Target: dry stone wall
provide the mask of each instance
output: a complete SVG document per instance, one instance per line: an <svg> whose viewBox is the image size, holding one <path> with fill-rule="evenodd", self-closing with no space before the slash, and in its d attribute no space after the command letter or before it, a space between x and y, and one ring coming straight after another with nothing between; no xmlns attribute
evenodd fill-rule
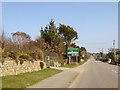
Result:
<svg viewBox="0 0 120 90"><path fill-rule="evenodd" d="M44 64L43 70L44 69L46 68L46 66L45 62L41 61L33 61L35 62L27 61L23 61L25 62L21 65L19 61L18 64L14 61L12 60L4 60L6 61L2 64L1 62L0 65L0 71L2 72L0 76L14 75L19 75L17 74L23 73L37 71L41 70L40 63L41 62L45 63Z"/></svg>

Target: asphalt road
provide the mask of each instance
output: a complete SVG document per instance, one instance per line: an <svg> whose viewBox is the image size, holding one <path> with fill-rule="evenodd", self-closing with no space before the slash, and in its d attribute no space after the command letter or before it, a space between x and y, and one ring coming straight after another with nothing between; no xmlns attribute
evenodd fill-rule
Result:
<svg viewBox="0 0 120 90"><path fill-rule="evenodd" d="M82 70L82 73L80 72L74 81L69 87L70 88L118 88L118 66L109 64L108 63L104 63L100 61L95 61L95 60L92 56L91 59L82 67L80 67L80 70Z"/></svg>
<svg viewBox="0 0 120 90"><path fill-rule="evenodd" d="M118 88L118 66L107 64L109 63L104 63L99 61L95 61L95 60L92 56L86 63L78 67L72 69L64 68L66 69L62 68L57 68L55 69L60 69L64 71L60 73L53 76L38 83L27 88Z"/></svg>

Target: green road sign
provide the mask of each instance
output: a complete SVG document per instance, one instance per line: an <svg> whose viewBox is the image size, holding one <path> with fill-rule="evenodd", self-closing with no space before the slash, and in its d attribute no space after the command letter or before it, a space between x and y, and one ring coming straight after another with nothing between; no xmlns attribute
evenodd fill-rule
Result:
<svg viewBox="0 0 120 90"><path fill-rule="evenodd" d="M79 56L79 49L77 48L68 48L67 52L67 56Z"/></svg>

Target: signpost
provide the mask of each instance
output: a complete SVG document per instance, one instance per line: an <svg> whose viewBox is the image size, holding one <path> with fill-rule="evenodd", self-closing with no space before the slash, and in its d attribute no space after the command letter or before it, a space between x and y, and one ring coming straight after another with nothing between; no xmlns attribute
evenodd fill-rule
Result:
<svg viewBox="0 0 120 90"><path fill-rule="evenodd" d="M69 62L70 64L71 57L75 56L76 58L77 63L78 62L79 50L78 48L68 48L67 53L68 58L69 56Z"/></svg>
<svg viewBox="0 0 120 90"><path fill-rule="evenodd" d="M79 49L77 48L68 48L67 52L67 56L79 56Z"/></svg>

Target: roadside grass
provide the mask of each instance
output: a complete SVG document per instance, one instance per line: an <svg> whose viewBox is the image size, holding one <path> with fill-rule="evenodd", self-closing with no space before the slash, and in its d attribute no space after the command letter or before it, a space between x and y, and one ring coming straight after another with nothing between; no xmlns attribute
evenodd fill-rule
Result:
<svg viewBox="0 0 120 90"><path fill-rule="evenodd" d="M63 72L60 70L52 69L50 68L46 68L48 69L37 71L38 72L25 73L17 75L10 76L6 76L2 77L2 87L3 89L1 90L8 90L6 89L10 90L13 90L15 87L15 90L20 90L36 83L42 80L52 76L53 75L57 74L58 73Z"/></svg>
<svg viewBox="0 0 120 90"><path fill-rule="evenodd" d="M73 62L73 63L62 65L61 67L71 68L78 67L78 66L83 64L87 61L83 61L79 63L77 63Z"/></svg>

